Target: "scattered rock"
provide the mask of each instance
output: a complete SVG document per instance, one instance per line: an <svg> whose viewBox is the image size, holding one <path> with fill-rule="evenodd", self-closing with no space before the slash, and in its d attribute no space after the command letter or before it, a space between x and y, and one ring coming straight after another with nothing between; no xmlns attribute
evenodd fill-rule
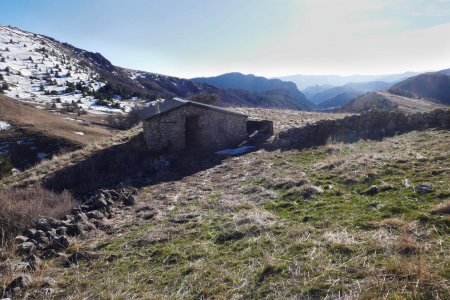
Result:
<svg viewBox="0 0 450 300"><path fill-rule="evenodd" d="M432 185L428 184L418 184L420 185L416 185L414 189L416 193L421 194L431 193L433 190L433 189Z"/></svg>
<svg viewBox="0 0 450 300"><path fill-rule="evenodd" d="M329 184L326 184L324 187L325 190L329 190L333 189L333 185Z"/></svg>
<svg viewBox="0 0 450 300"><path fill-rule="evenodd" d="M28 238L33 239L35 237L37 230L33 228L34 229L27 229L25 232L25 234Z"/></svg>
<svg viewBox="0 0 450 300"><path fill-rule="evenodd" d="M79 223L74 223L76 224L66 224L67 232L68 235L71 236L75 236L82 235L84 234L84 230L83 226Z"/></svg>
<svg viewBox="0 0 450 300"><path fill-rule="evenodd" d="M46 218L41 218L36 221L36 225L35 227L37 230L48 231L52 229L51 225L50 224Z"/></svg>
<svg viewBox="0 0 450 300"><path fill-rule="evenodd" d="M32 254L35 252L36 248L35 244L31 242L25 242L23 243L18 245L17 249L19 253L19 254L23 254L28 255Z"/></svg>
<svg viewBox="0 0 450 300"><path fill-rule="evenodd" d="M55 287L56 285L56 280L52 279L54 278L49 277L45 277L42 281L41 287L44 288L48 288Z"/></svg>
<svg viewBox="0 0 450 300"><path fill-rule="evenodd" d="M28 238L25 236L24 236L18 235L20 236L16 236L15 240L15 244L20 244L24 243L28 241Z"/></svg>
<svg viewBox="0 0 450 300"><path fill-rule="evenodd" d="M46 249L42 255L41 256L42 259L48 259L55 258L61 256L54 250L56 249Z"/></svg>
<svg viewBox="0 0 450 300"><path fill-rule="evenodd" d="M97 210L92 210L94 211L87 212L86 215L89 219L101 219L105 218L105 215L101 212Z"/></svg>
<svg viewBox="0 0 450 300"><path fill-rule="evenodd" d="M74 253L70 256L69 257L64 264L67 267L71 266L73 264L77 264L81 261L88 261L97 257L97 255L96 254L85 251L81 251L83 252L78 252Z"/></svg>
<svg viewBox="0 0 450 300"><path fill-rule="evenodd" d="M364 192L364 194L369 195L375 195L379 193L380 191L379 187L376 185L372 185L369 189Z"/></svg>
<svg viewBox="0 0 450 300"><path fill-rule="evenodd" d="M303 197L305 199L309 199L313 197L314 195L319 194L323 194L323 189L319 187L311 185L300 187L295 187L291 189L286 193L285 197L299 196Z"/></svg>
<svg viewBox="0 0 450 300"><path fill-rule="evenodd" d="M53 249L57 251L60 250L64 249L68 247L70 243L66 236L60 236L60 237L52 239L52 243L48 246L48 249Z"/></svg>
<svg viewBox="0 0 450 300"><path fill-rule="evenodd" d="M112 262L116 261L119 257L118 255L113 254L109 256L106 260L106 261L111 263Z"/></svg>
<svg viewBox="0 0 450 300"><path fill-rule="evenodd" d="M7 290L13 291L15 288L25 289L30 286L31 282L32 284L32 280L31 276L27 275L22 275L17 277L7 286Z"/></svg>
<svg viewBox="0 0 450 300"><path fill-rule="evenodd" d="M129 206L135 205L136 201L135 196L133 195L129 195L128 197L124 198L123 203L124 205Z"/></svg>
<svg viewBox="0 0 450 300"><path fill-rule="evenodd" d="M23 262L28 263L31 269L34 270L38 270L40 266L41 262L41 261L36 255L32 254L23 259Z"/></svg>
<svg viewBox="0 0 450 300"><path fill-rule="evenodd" d="M56 229L56 234L61 235L67 235L68 230L66 226L61 226Z"/></svg>
<svg viewBox="0 0 450 300"><path fill-rule="evenodd" d="M169 220L170 222L182 224L182 223L186 223L192 221L196 221L201 216L197 214L182 214L184 215L179 215L174 217L170 217Z"/></svg>

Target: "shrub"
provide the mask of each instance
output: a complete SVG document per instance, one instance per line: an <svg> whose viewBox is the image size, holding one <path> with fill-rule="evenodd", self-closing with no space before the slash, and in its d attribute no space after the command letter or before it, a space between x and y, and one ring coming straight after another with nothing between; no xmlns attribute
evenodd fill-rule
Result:
<svg viewBox="0 0 450 300"><path fill-rule="evenodd" d="M10 240L28 228L32 227L37 220L42 217L51 218L60 218L69 213L72 208L75 204L74 198L66 190L59 194L54 193L41 187L31 187L33 188L19 189L12 188L0 190L0 233L2 236L1 246L6 246Z"/></svg>
<svg viewBox="0 0 450 300"><path fill-rule="evenodd" d="M124 115L119 114L115 115L110 115L107 117L105 119L106 124L110 127L118 129L123 130L129 129L136 125L140 122L139 111L142 109L138 107L133 107L128 114Z"/></svg>
<svg viewBox="0 0 450 300"><path fill-rule="evenodd" d="M13 167L10 162L8 158L0 156L0 179L5 176L10 175Z"/></svg>

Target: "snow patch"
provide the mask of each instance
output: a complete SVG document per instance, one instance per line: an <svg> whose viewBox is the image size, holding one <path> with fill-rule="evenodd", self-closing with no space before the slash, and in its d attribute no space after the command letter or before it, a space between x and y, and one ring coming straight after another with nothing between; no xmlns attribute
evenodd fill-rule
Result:
<svg viewBox="0 0 450 300"><path fill-rule="evenodd" d="M75 131L73 132L77 135L81 135L82 136L85 134L82 132Z"/></svg>
<svg viewBox="0 0 450 300"><path fill-rule="evenodd" d="M10 124L4 121L0 121L0 131L2 130L6 130L10 128L11 126Z"/></svg>

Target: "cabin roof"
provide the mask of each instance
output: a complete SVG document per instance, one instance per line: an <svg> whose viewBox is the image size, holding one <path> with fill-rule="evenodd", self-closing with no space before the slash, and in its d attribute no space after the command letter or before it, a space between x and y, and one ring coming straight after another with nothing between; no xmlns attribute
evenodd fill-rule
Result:
<svg viewBox="0 0 450 300"><path fill-rule="evenodd" d="M152 105L148 106L139 112L139 115L142 120L147 120L152 118L158 115L162 115L171 111L187 105L191 105L217 111L224 113L238 115L243 117L247 117L247 115L225 108L211 105L193 101L179 98L171 98L173 99L168 99L159 104L159 111L157 105Z"/></svg>

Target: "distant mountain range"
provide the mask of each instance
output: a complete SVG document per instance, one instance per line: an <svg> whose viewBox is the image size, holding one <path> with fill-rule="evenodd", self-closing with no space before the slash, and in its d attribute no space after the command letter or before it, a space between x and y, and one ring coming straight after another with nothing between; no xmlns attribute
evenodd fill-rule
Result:
<svg viewBox="0 0 450 300"><path fill-rule="evenodd" d="M295 83L300 90L304 90L310 87L317 85L321 85L342 86L347 84L351 82L355 83L376 81L393 82L391 83L397 82L410 77L421 74L417 72L406 72L398 74L374 75L353 75L349 76L331 75L294 75L278 77L278 79L285 81L291 81Z"/></svg>
<svg viewBox="0 0 450 300"><path fill-rule="evenodd" d="M231 73L228 73L213 77L205 77L193 78L192 80L196 82L208 84L219 88L230 89L239 89L262 94L269 92L271 94L275 93L280 96L281 94L297 99L302 106L313 109L314 105L308 101L305 95L299 91L295 83L278 79L269 79L251 74L246 75L238 72ZM277 90L279 92L273 92Z"/></svg>

